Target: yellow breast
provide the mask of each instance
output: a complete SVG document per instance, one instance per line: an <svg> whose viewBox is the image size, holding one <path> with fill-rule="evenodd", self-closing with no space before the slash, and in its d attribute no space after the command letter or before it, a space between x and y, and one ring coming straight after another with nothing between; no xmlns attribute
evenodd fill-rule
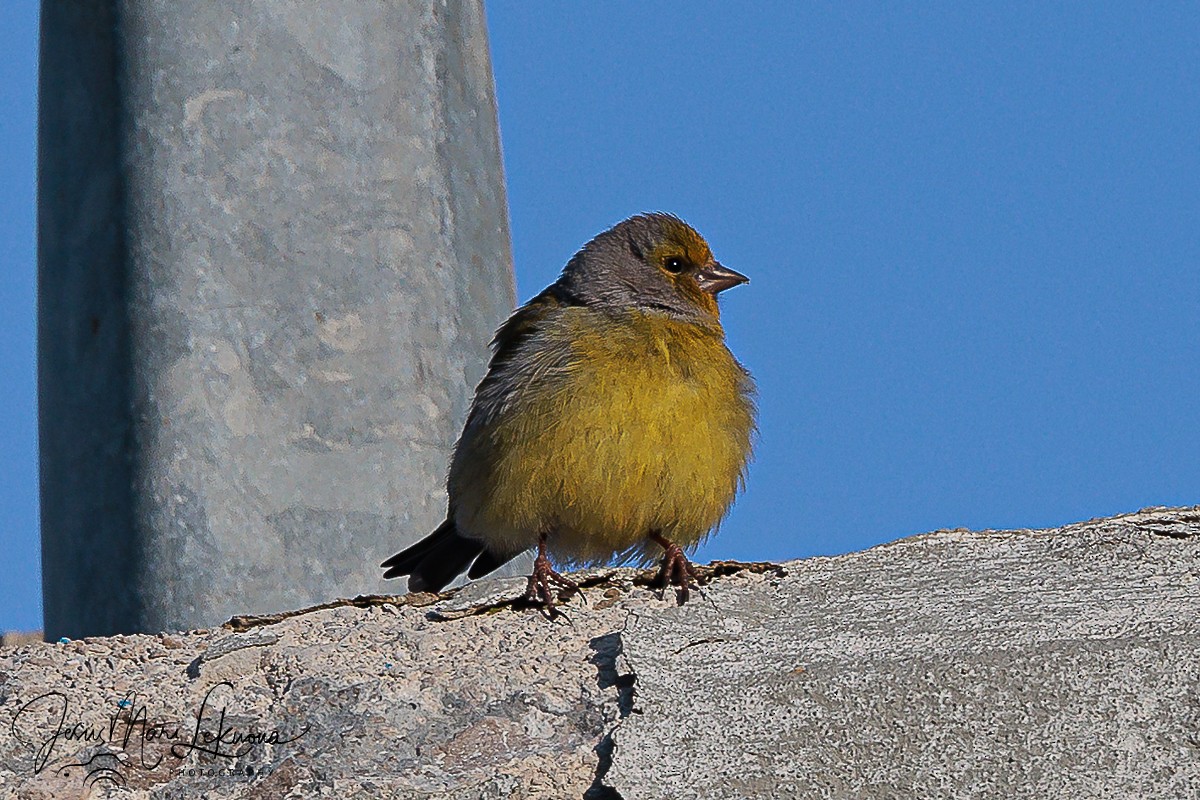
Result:
<svg viewBox="0 0 1200 800"><path fill-rule="evenodd" d="M749 457L754 426L751 380L725 346L720 325L701 326L638 311L617 319L579 306L556 313L513 373L514 385L506 404L483 424L468 428L459 444L450 477L451 506L460 532L512 552L534 545L543 531L556 558L573 563L603 562L620 553L636 555L652 530L684 546L697 543L719 523L735 497Z"/></svg>

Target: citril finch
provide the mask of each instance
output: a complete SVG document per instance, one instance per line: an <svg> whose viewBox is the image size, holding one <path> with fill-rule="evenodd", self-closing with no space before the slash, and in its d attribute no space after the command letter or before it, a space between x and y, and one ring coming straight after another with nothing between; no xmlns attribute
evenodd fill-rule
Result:
<svg viewBox="0 0 1200 800"><path fill-rule="evenodd" d="M682 551L702 541L723 519L744 479L755 428L752 378L725 346L716 294L749 279L717 262L702 236L677 217L659 213L635 216L596 236L571 258L558 280L512 314L496 333L489 369L478 387L448 473L448 518L430 535L384 562L385 578L409 575L409 591L439 591L466 569L473 580L492 571L524 551L538 548L527 596L553 609L552 585L571 590L577 585L552 569L547 553L565 565L601 564L612 559L652 561L663 548L661 582L678 586L682 603L696 574Z"/></svg>

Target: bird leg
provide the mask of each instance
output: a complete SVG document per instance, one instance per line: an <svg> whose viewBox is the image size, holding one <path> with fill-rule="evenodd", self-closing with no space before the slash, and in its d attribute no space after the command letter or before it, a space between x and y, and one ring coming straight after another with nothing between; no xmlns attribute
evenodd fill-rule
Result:
<svg viewBox="0 0 1200 800"><path fill-rule="evenodd" d="M536 603L540 601L553 616L555 609L555 599L551 583L566 591L577 592L580 588L578 584L553 570L546 549L546 534L542 534L539 539L538 546L538 554L534 561L533 570L528 580L527 590L524 596L525 601ZM559 599L563 598L560 591Z"/></svg>
<svg viewBox="0 0 1200 800"><path fill-rule="evenodd" d="M657 531L652 531L648 537L664 548L665 552L660 571L655 583L661 584L664 590L671 585L679 587L677 594L677 601L681 605L689 599L689 584L692 580L699 586L699 576L680 547L664 537Z"/></svg>

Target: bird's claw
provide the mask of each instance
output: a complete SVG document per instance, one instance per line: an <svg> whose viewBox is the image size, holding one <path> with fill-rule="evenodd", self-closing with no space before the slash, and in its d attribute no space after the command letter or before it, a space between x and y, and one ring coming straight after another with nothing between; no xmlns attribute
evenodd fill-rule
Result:
<svg viewBox="0 0 1200 800"><path fill-rule="evenodd" d="M562 601L565 595L581 591L578 584L553 570L549 560L544 554L540 554L535 559L532 572L529 578L526 592L523 598L529 603L541 603L551 615L556 613L556 600L552 585L556 586L560 589L557 600Z"/></svg>
<svg viewBox="0 0 1200 800"><path fill-rule="evenodd" d="M665 551L660 571L656 579L656 584L661 585L664 591L671 585L678 586L677 602L681 605L687 602L690 596L690 583L695 582L699 587L699 575L682 550L678 545L672 542L668 542L664 545Z"/></svg>

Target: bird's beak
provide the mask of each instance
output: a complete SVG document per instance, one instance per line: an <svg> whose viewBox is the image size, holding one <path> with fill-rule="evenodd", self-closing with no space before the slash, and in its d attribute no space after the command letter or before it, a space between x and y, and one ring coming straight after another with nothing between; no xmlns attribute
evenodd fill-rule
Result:
<svg viewBox="0 0 1200 800"><path fill-rule="evenodd" d="M749 278L738 272L713 261L698 270L695 274L695 278L701 290L713 295L737 285L749 282Z"/></svg>

